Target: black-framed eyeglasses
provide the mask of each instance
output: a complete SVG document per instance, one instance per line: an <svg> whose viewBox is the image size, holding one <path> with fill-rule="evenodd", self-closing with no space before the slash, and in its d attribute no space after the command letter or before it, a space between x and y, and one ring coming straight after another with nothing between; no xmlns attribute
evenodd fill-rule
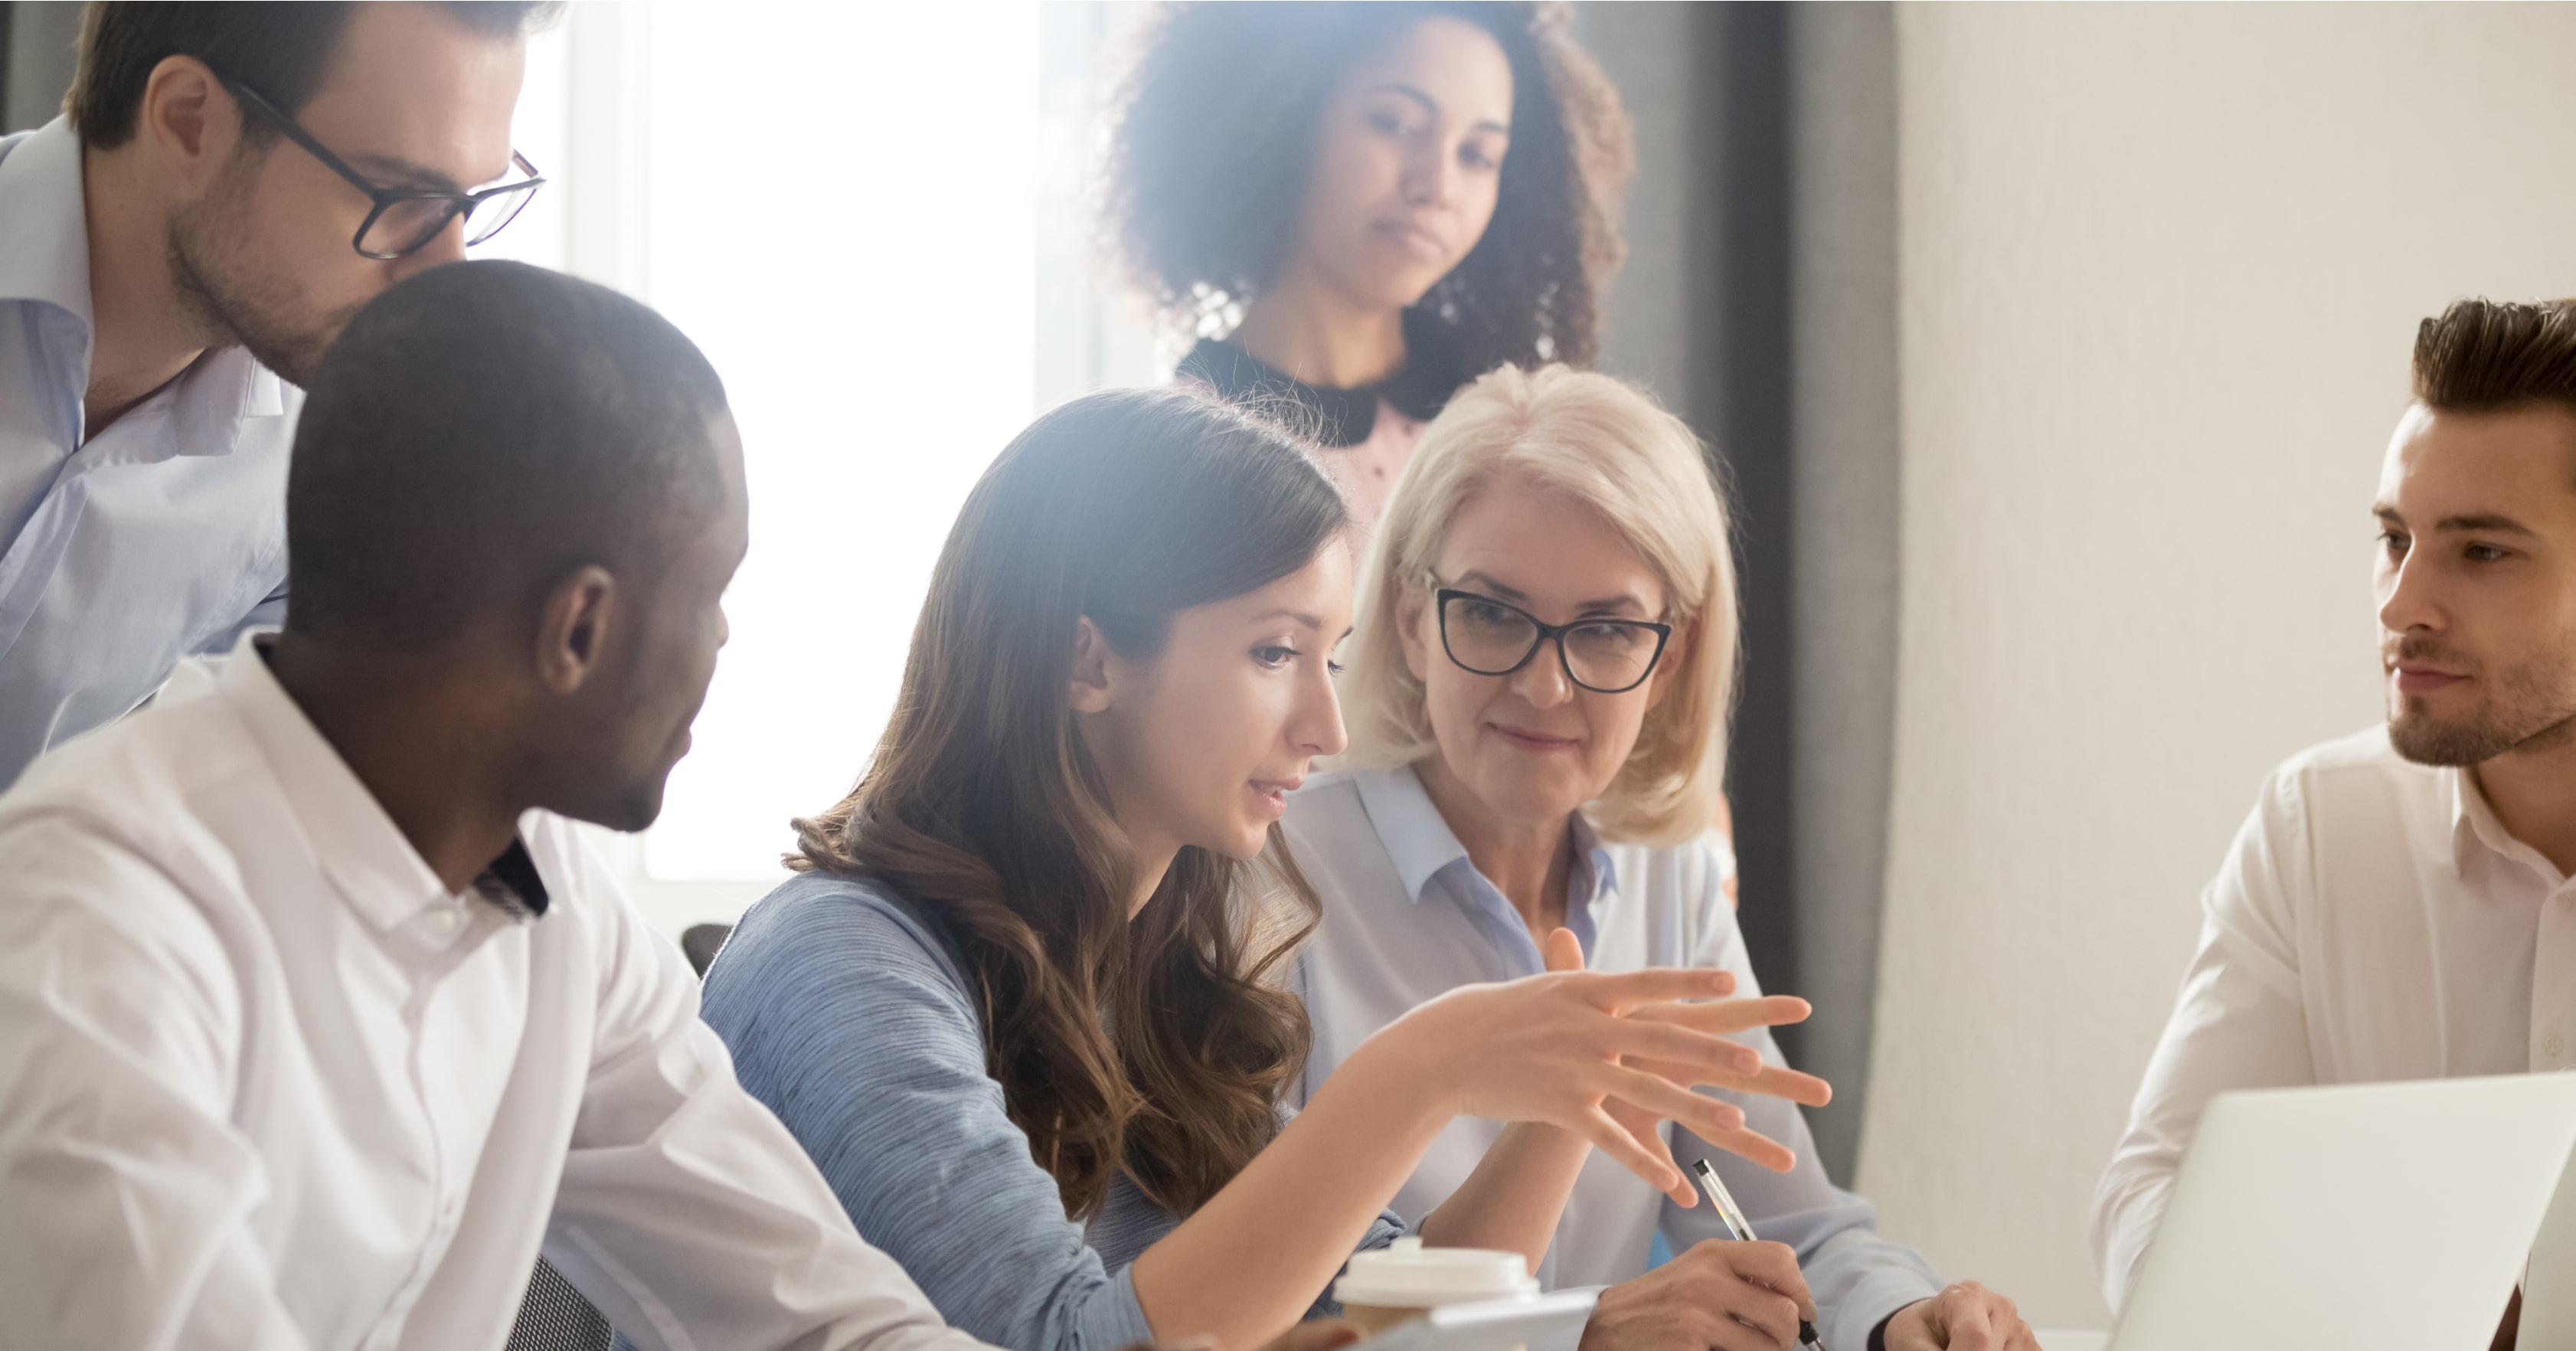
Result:
<svg viewBox="0 0 2576 1351"><path fill-rule="evenodd" d="M380 188L365 178L252 88L220 72L217 79L239 102L365 195L374 205L351 241L359 255L386 262L419 251L462 216L466 245L480 244L506 228L546 181L526 158L514 149L511 162L527 177L471 192Z"/></svg>
<svg viewBox="0 0 2576 1351"><path fill-rule="evenodd" d="M1623 619L1584 619L1553 626L1506 602L1464 590L1440 588L1435 593L1444 648L1452 663L1473 674L1506 676L1521 670L1549 640L1555 640L1565 674L1576 685L1602 694L1619 694L1635 688L1651 674L1673 630L1669 623Z"/></svg>

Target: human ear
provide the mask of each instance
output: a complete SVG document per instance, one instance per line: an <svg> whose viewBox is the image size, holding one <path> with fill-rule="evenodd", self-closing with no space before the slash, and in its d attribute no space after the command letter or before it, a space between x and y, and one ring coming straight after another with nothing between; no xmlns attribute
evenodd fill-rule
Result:
<svg viewBox="0 0 2576 1351"><path fill-rule="evenodd" d="M1649 677L1646 708L1652 710L1659 705L1680 673L1688 668L1694 651L1697 623L1695 619L1677 627L1667 640L1664 660L1659 661L1655 670Z"/></svg>
<svg viewBox="0 0 2576 1351"><path fill-rule="evenodd" d="M1072 667L1069 683L1068 705L1075 713L1094 714L1107 711L1113 703L1112 654L1104 637L1087 616L1077 620Z"/></svg>
<svg viewBox="0 0 2576 1351"><path fill-rule="evenodd" d="M1431 612L1424 593L1406 587L1396 600L1396 629L1408 671L1417 682L1427 682L1429 641L1422 627Z"/></svg>
<svg viewBox="0 0 2576 1351"><path fill-rule="evenodd" d="M204 62L190 56L170 56L159 62L150 74L138 109L137 135L153 148L179 181L199 191L229 162L241 138L241 109Z"/></svg>
<svg viewBox="0 0 2576 1351"><path fill-rule="evenodd" d="M585 565L567 576L548 593L541 611L533 662L540 684L554 694L568 696L578 691L599 672L612 629L619 617L619 590L613 575L595 565Z"/></svg>

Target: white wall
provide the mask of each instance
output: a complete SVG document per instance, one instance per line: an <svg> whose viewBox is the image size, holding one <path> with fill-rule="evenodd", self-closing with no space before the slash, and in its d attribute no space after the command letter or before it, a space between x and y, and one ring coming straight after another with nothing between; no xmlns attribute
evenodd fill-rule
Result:
<svg viewBox="0 0 2576 1351"><path fill-rule="evenodd" d="M1906 6L1899 10L1903 568L1896 772L1878 1026L1860 1179L1893 1234L1922 1244L1948 1276L1975 1276L2014 1294L2037 1323L2104 1323L2086 1238L2086 1205L2195 935L2197 898L2268 767L2304 746L2377 718L2368 574L2375 462L2405 395L2414 323L2459 294L2576 294L2575 6Z"/></svg>

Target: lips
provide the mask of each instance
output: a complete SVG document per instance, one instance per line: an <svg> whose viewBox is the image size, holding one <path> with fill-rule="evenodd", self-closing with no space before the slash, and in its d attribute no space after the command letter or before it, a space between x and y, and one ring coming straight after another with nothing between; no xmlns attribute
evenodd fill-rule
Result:
<svg viewBox="0 0 2576 1351"><path fill-rule="evenodd" d="M2443 689L2467 679L2465 675L2444 671L2435 668L2400 662L2392 668L2396 687L2402 694L2419 695Z"/></svg>
<svg viewBox="0 0 2576 1351"><path fill-rule="evenodd" d="M1284 814L1286 796L1302 786L1303 776L1289 780L1250 780L1248 786L1265 804L1273 816Z"/></svg>
<svg viewBox="0 0 2576 1351"><path fill-rule="evenodd" d="M1501 723L1488 723L1487 727L1508 744L1522 749L1540 752L1548 752L1574 749L1581 744L1576 738L1557 736Z"/></svg>
<svg viewBox="0 0 2576 1351"><path fill-rule="evenodd" d="M1439 237L1420 227L1403 222L1382 222L1376 227L1402 247L1427 261L1439 261L1447 257L1448 249Z"/></svg>

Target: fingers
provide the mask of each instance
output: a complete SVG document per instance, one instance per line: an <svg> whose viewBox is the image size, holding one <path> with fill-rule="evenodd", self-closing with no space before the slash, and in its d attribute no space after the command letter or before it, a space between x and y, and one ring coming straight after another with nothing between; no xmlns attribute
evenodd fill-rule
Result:
<svg viewBox="0 0 2576 1351"><path fill-rule="evenodd" d="M1602 1040L1601 1049L1607 1054L1640 1061L1663 1061L1689 1067L1693 1074L1723 1073L1745 1078L1759 1073L1762 1065L1758 1052L1724 1037L1671 1024L1627 1018L1605 1018L1594 1025Z"/></svg>
<svg viewBox="0 0 2576 1351"><path fill-rule="evenodd" d="M1785 1335L1745 1317L1729 1314L1720 1314L1711 1320L1713 1325L1707 1333L1707 1345L1715 1351L1796 1351L1798 1346L1794 1321L1789 1323ZM1749 1292L1750 1298L1744 1302L1768 1301L1785 1310L1786 1302L1760 1292Z"/></svg>
<svg viewBox="0 0 2576 1351"><path fill-rule="evenodd" d="M1734 998L1698 1003L1665 1002L1637 1006L1627 1011L1626 1016L1641 1021L1669 1022L1720 1035L1731 1035L1757 1028L1802 1022L1812 1014L1812 1007L1806 1000L1794 996L1774 995L1751 998Z"/></svg>
<svg viewBox="0 0 2576 1351"><path fill-rule="evenodd" d="M1950 1351L2004 1351L1983 1289L1971 1281L1946 1288L1936 1303L1936 1322L1948 1333L1943 1344Z"/></svg>
<svg viewBox="0 0 2576 1351"><path fill-rule="evenodd" d="M1832 1086L1821 1078L1781 1066L1768 1066L1738 1082L1716 1085L1746 1092L1781 1098L1815 1108L1827 1104L1832 1098Z"/></svg>
<svg viewBox="0 0 2576 1351"><path fill-rule="evenodd" d="M1340 1319L1327 1318L1300 1323L1265 1345L1262 1351L1334 1351L1358 1342L1363 1334L1356 1325Z"/></svg>
<svg viewBox="0 0 2576 1351"><path fill-rule="evenodd" d="M1689 1205L1692 1195L1690 1187L1659 1135L1649 1132L1642 1135L1631 1133L1597 1105L1569 1124L1604 1154L1680 1204Z"/></svg>
<svg viewBox="0 0 2576 1351"><path fill-rule="evenodd" d="M1735 978L1728 972L1702 968L1649 968L1619 974L1585 973L1577 977L1587 1000L1616 1013L1645 1004L1684 1000L1721 998L1733 992Z"/></svg>
<svg viewBox="0 0 2576 1351"><path fill-rule="evenodd" d="M1553 972L1578 972L1584 970L1584 959L1579 939L1568 929L1560 927L1551 931L1547 938L1543 954L1545 971Z"/></svg>
<svg viewBox="0 0 2576 1351"><path fill-rule="evenodd" d="M1823 1106L1833 1096L1830 1084L1825 1080L1782 1066L1763 1066L1750 1073L1718 1074L1685 1064L1632 1057L1625 1059L1629 1065L1688 1087L1708 1086L1781 1098L1809 1106Z"/></svg>
<svg viewBox="0 0 2576 1351"><path fill-rule="evenodd" d="M1797 1159L1793 1150L1751 1129L1736 1129L1710 1133L1693 1128L1694 1134L1713 1147L1738 1156L1776 1173L1788 1173L1796 1167Z"/></svg>
<svg viewBox="0 0 2576 1351"><path fill-rule="evenodd" d="M1744 1118L1740 1108L1681 1088L1667 1079L1626 1066L1604 1063L1588 1078L1594 1090L1622 1100L1630 1106L1680 1124L1700 1134L1724 1133L1741 1129Z"/></svg>
<svg viewBox="0 0 2576 1351"><path fill-rule="evenodd" d="M1740 1277L1764 1287L1788 1301L1793 1317L1787 1320L1790 1340L1794 1341L1795 1322L1800 1319L1812 1322L1818 1318L1817 1306L1799 1268L1795 1252L1784 1243L1758 1242L1717 1244L1728 1264Z"/></svg>

